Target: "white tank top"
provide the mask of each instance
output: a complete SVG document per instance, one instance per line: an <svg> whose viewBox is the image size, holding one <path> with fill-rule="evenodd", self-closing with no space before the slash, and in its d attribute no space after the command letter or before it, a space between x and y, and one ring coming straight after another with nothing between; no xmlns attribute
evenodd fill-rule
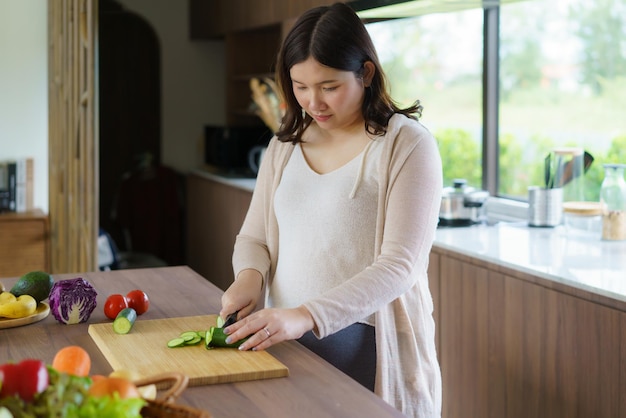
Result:
<svg viewBox="0 0 626 418"><path fill-rule="evenodd" d="M274 198L274 206L279 228L279 253L276 272L270 288L268 303L271 307L288 308L296 307L310 299L320 297L328 290L342 283L372 264L374 260L375 238L378 198L378 170L382 147L381 139L372 140L359 155L343 166L327 174L319 174L312 170L304 158L299 143L295 148L285 168ZM373 316L362 321L373 325Z"/></svg>

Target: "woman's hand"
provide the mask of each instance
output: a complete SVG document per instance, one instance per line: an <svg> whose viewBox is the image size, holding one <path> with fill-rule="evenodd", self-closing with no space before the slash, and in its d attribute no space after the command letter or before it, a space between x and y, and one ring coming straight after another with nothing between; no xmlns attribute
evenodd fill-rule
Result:
<svg viewBox="0 0 626 418"><path fill-rule="evenodd" d="M221 298L222 304L222 308L219 314L224 320L230 314L238 311L238 319L245 317L255 310L258 301L260 297L263 286L263 277L259 271L251 269L240 271L237 278L225 292Z"/></svg>
<svg viewBox="0 0 626 418"><path fill-rule="evenodd" d="M313 329L315 325L313 318L307 308L301 307L290 309L280 309L272 308L264 309L247 316L225 329L225 333L228 335L227 342L232 341L237 341L246 337L250 336L248 340L239 347L240 350L263 350L282 341L300 338L305 333Z"/></svg>

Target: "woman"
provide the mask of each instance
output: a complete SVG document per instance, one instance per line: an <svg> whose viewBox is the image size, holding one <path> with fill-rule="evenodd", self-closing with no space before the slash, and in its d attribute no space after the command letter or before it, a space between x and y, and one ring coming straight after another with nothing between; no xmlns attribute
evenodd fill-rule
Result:
<svg viewBox="0 0 626 418"><path fill-rule="evenodd" d="M441 382L434 341L433 301L428 288L427 265L438 220L442 186L441 163L435 139L412 115L421 113L419 102L403 110L390 99L382 70L370 37L356 13L340 2L331 6L312 9L300 17L284 41L277 62L277 81L287 107L281 129L271 141L261 164L250 207L235 244L233 262L236 280L223 295L221 317L237 312L237 322L225 328L231 342L250 335L240 349L262 350L285 340L296 339L409 416L440 417L441 403ZM265 309L256 309L259 298L264 297Z"/></svg>

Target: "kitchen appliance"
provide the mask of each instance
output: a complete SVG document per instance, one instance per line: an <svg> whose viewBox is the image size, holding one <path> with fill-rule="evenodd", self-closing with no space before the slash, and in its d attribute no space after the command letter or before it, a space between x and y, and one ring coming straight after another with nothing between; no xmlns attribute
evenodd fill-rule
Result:
<svg viewBox="0 0 626 418"><path fill-rule="evenodd" d="M217 323L217 315L202 315L198 316L181 317L149 320L137 320L129 334L120 335L115 333L110 322L89 325L88 333L109 363L113 370L121 369L135 371L140 377L148 377L163 373L180 372L189 377L189 386L203 385L282 377L288 376L289 372L287 367L266 351L241 351L230 348L216 348L207 350L202 343L192 346L169 348L167 342L181 333L190 330L204 330Z"/></svg>
<svg viewBox="0 0 626 418"><path fill-rule="evenodd" d="M485 218L486 212L486 202L489 195L487 191L468 186L466 179L454 179L452 187L447 187L443 190L439 216L439 226L467 226L482 222Z"/></svg>
<svg viewBox="0 0 626 418"><path fill-rule="evenodd" d="M218 173L226 176L237 177L248 177L253 178L257 175L249 166L249 162L248 157L250 150L257 146L267 146L273 134L266 126L259 126L232 127L209 125L205 125L204 162Z"/></svg>

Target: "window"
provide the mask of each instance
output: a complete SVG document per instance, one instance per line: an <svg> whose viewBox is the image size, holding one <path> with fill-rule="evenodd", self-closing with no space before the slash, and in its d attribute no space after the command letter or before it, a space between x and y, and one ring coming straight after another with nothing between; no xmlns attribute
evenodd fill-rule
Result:
<svg viewBox="0 0 626 418"><path fill-rule="evenodd" d="M487 187L498 196L526 201L528 185L545 185L544 162L546 155L555 147L581 147L595 158L584 178L584 200L597 201L604 163L626 163L626 21L626 0L528 0L504 4L489 10L497 19L485 19L486 13L481 9L437 13L367 24L390 81L394 98L404 105L419 98L424 106L422 121L433 133L440 145L446 185L454 178L466 178L470 185ZM494 127L483 126L483 76L484 62L497 62L498 94L494 96L498 119ZM483 141L491 135L498 143L498 152L491 158L483 156ZM492 54L484 46L483 32L498 38L499 54ZM491 176L496 179L495 185L486 180Z"/></svg>
<svg viewBox="0 0 626 418"><path fill-rule="evenodd" d="M626 0L543 0L521 2L502 6L500 12L500 95L499 106L500 120L499 139L500 149L499 162L500 194L516 197L525 196L527 185L544 185L543 172L544 158L551 148L572 146L586 149L594 158L594 162L584 176L584 200L598 201L601 182L604 174L603 163L626 161Z"/></svg>
<svg viewBox="0 0 626 418"><path fill-rule="evenodd" d="M390 81L392 96L400 105L408 106L418 98L424 107L421 120L437 139L444 164L444 184L450 186L455 178L465 178L470 186L482 187L482 159L481 152L482 130L482 35L483 13L479 8L455 13L434 14L368 24L367 28L374 41L383 67Z"/></svg>

